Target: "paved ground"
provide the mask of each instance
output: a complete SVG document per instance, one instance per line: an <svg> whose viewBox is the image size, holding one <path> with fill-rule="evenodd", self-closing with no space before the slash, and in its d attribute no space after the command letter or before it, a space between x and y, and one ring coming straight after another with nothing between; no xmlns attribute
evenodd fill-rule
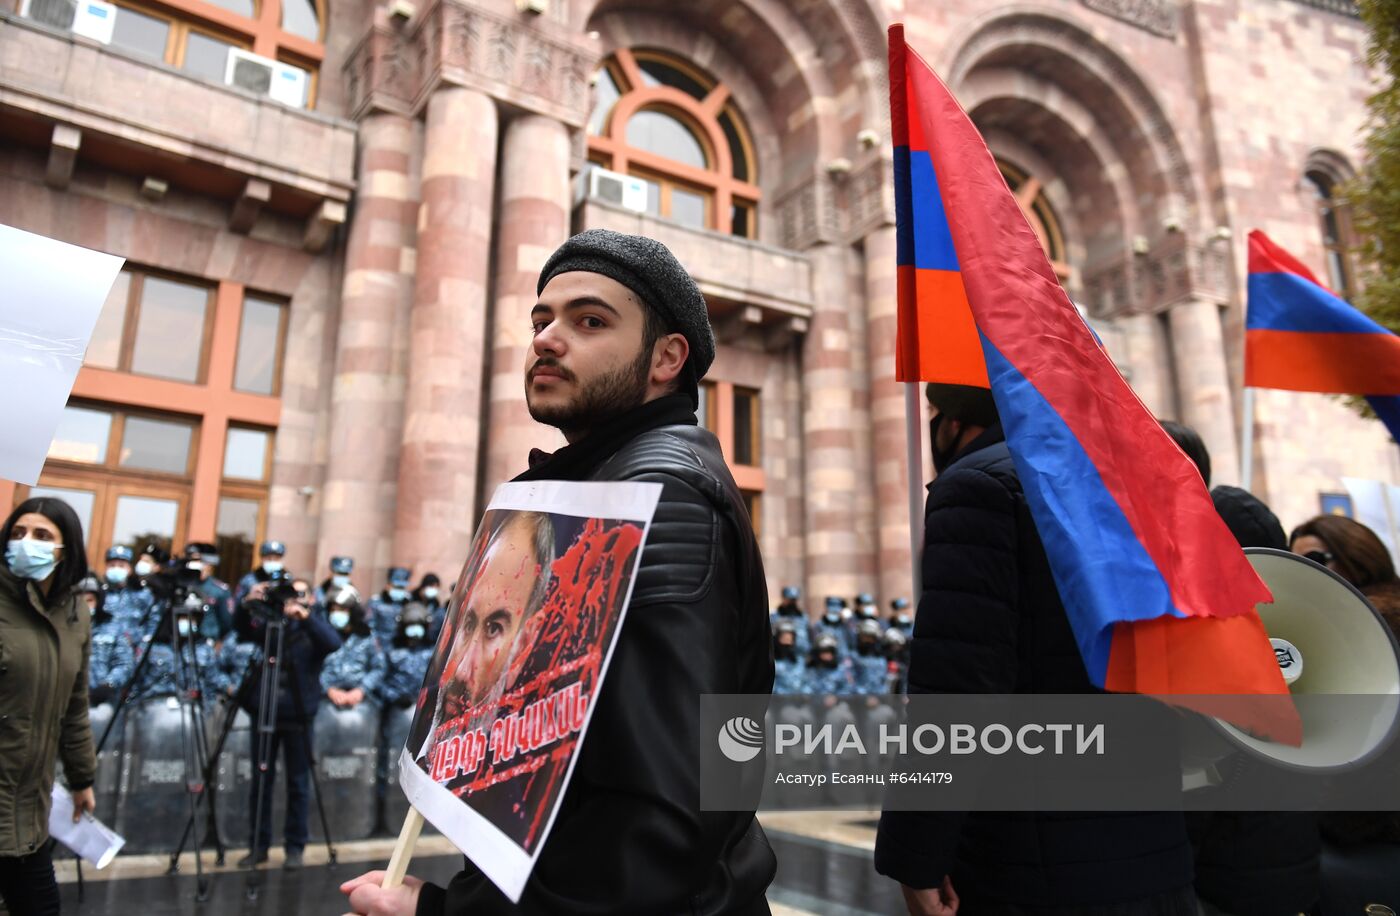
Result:
<svg viewBox="0 0 1400 916"><path fill-rule="evenodd" d="M338 866L328 869L325 846L307 848L305 869L292 873L282 871L279 850L262 873L263 886L255 901L247 899L247 876L231 866L243 850L230 851L225 867L214 867L212 852L204 856L204 868L211 878L209 902L196 902L193 855L183 855L179 875L167 875L168 856L123 856L101 872L83 868L83 901L79 901L76 871L70 859L58 864L65 912L119 916L253 916L290 913L333 916L344 911L337 885L362 871L383 866L393 845L390 838L338 844ZM775 916L863 916L904 912L897 887L874 873L869 860L874 841L873 812L783 812L759 815L778 855L779 871L768 897ZM443 884L461 865L460 855L439 835L421 839L411 873Z"/></svg>

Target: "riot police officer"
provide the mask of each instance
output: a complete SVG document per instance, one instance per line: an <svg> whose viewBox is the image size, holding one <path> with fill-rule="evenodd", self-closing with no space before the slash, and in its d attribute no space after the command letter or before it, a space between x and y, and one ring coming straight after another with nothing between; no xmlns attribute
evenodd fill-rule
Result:
<svg viewBox="0 0 1400 916"><path fill-rule="evenodd" d="M123 624L108 612L105 605L106 595L102 585L94 576L90 575L82 581L80 588L91 614L91 626L89 672L89 704L95 706L114 699L134 671L135 655L129 636Z"/></svg>
<svg viewBox="0 0 1400 916"><path fill-rule="evenodd" d="M103 583L105 589L104 606L108 614L122 626L133 640L139 638L140 625L153 601L150 591L143 586L139 577L134 574L135 555L132 549L123 545L115 545L107 550Z"/></svg>
<svg viewBox="0 0 1400 916"><path fill-rule="evenodd" d="M806 665L805 656L798 648L798 634L801 629L790 617L785 617L774 623L774 657L775 673L773 691L774 695L799 695L804 692L806 675Z"/></svg>
<svg viewBox="0 0 1400 916"><path fill-rule="evenodd" d="M431 620L427 609L415 602L404 605L393 634L391 647L387 653L385 673L378 692L383 706L410 706L416 702L426 674L434 646L428 639L428 630Z"/></svg>
<svg viewBox="0 0 1400 916"><path fill-rule="evenodd" d="M853 691L853 679L850 662L843 654L839 634L831 632L822 632L817 637L807 668L808 674L806 688L807 693L832 697L850 695Z"/></svg>
<svg viewBox="0 0 1400 916"><path fill-rule="evenodd" d="M177 695L192 687L198 690L202 703L208 708L226 689L226 680L216 661L216 656L212 641L199 636L199 628L206 609L200 596L192 591L183 601L171 607L170 612L157 621L155 632L142 651L150 653L132 697L143 699Z"/></svg>
<svg viewBox="0 0 1400 916"><path fill-rule="evenodd" d="M400 617L412 597L409 590L410 578L410 571L403 567L392 567L388 570L386 587L369 602L369 620L371 628L383 644L394 640L399 629Z"/></svg>
<svg viewBox="0 0 1400 916"><path fill-rule="evenodd" d="M830 595L826 599L824 615L812 626L813 654L817 651L816 643L820 642L822 636L830 635L835 639L838 652L844 654L849 645L849 641L844 614L844 599Z"/></svg>
<svg viewBox="0 0 1400 916"><path fill-rule="evenodd" d="M784 620L792 622L794 625L797 654L805 659L811 648L810 622L805 612L799 604L800 590L794 586L784 586L781 593L782 601L770 615L770 624L776 634L779 624Z"/></svg>
<svg viewBox="0 0 1400 916"><path fill-rule="evenodd" d="M418 587L411 592L411 600L427 608L430 616L429 641L435 644L445 621L447 609L441 587L441 579L437 574L430 572L423 576Z"/></svg>
<svg viewBox="0 0 1400 916"><path fill-rule="evenodd" d="M904 630L896 626L891 626L886 630L882 642L885 655L888 662L889 680L889 692L899 694L907 693L907 675L909 652L909 639Z"/></svg>
<svg viewBox="0 0 1400 916"><path fill-rule="evenodd" d="M912 636L913 628L913 617L908 598L898 597L891 601L891 615L889 619L889 627L896 628L902 631L906 639Z"/></svg>
<svg viewBox="0 0 1400 916"><path fill-rule="evenodd" d="M882 642L883 633L878 619L868 618L858 624L855 644L856 650L852 655L853 693L865 695L884 695L888 693L888 661L884 653Z"/></svg>
<svg viewBox="0 0 1400 916"><path fill-rule="evenodd" d="M355 706L367 699L377 699L386 669L386 659L378 640L371 630L365 618L364 610L353 588L346 587L331 592L326 616L331 627L336 630L341 639L341 647L326 658L322 669L320 683L327 698L338 707L346 708Z"/></svg>
<svg viewBox="0 0 1400 916"><path fill-rule="evenodd" d="M201 635L218 642L231 631L234 608L233 592L227 584L213 574L220 561L217 546L207 542L190 542L184 549L184 559L189 568L198 572L199 583L196 589L203 599L208 610L201 623Z"/></svg>
<svg viewBox="0 0 1400 916"><path fill-rule="evenodd" d="M333 556L330 561L330 576L317 586L315 596L316 604L319 608L327 609L332 596L345 588L353 588L351 577L354 567L354 558L347 556Z"/></svg>

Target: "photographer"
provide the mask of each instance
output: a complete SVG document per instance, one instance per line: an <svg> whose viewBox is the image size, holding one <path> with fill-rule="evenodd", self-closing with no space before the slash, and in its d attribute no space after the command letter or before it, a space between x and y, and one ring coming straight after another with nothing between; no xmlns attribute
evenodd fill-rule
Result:
<svg viewBox="0 0 1400 916"><path fill-rule="evenodd" d="M308 815L310 796L310 750L313 743L314 720L321 693L320 676L324 660L341 646L341 638L319 614L311 614L313 593L307 580L288 580L279 568L264 581L253 583L235 612L234 627L240 643L251 643L260 653L269 626L280 620L283 626L282 655L277 661L276 724L267 761L268 790L261 793L261 814L256 813L263 774L258 771L258 728L250 730L255 773L251 784L250 804L259 828L257 837L250 837L250 852L237 863L241 869L267 860L271 838L272 787L275 783L277 758L279 746L286 768L287 802L284 828L285 870L300 869L308 834ZM237 702L258 722L263 670L261 666L252 668Z"/></svg>
<svg viewBox="0 0 1400 916"><path fill-rule="evenodd" d="M236 608L242 605L248 598L250 590L259 583L269 582L284 572L283 558L286 552L284 543L274 540L262 542L259 552L260 565L242 577L238 583L234 595L234 603Z"/></svg>

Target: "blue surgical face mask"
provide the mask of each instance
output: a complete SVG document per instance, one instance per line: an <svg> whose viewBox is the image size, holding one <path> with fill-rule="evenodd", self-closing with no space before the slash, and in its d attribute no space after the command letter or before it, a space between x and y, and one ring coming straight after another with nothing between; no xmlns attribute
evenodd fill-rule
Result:
<svg viewBox="0 0 1400 916"><path fill-rule="evenodd" d="M145 560L140 560L135 566L135 571L138 576L143 577L149 576L156 571L155 565Z"/></svg>
<svg viewBox="0 0 1400 916"><path fill-rule="evenodd" d="M404 632L406 637L413 640L420 639L425 635L425 628L421 625L414 624L406 627Z"/></svg>
<svg viewBox="0 0 1400 916"><path fill-rule="evenodd" d="M188 637L192 631L192 621L188 618L182 617L177 619L177 631L180 637Z"/></svg>
<svg viewBox="0 0 1400 916"><path fill-rule="evenodd" d="M105 572L105 578L108 583L116 586L120 586L125 584L130 574L130 570L119 567L109 567Z"/></svg>
<svg viewBox="0 0 1400 916"><path fill-rule="evenodd" d="M395 587L388 588L388 593L391 600L400 602L408 600L409 594L407 589Z"/></svg>
<svg viewBox="0 0 1400 916"><path fill-rule="evenodd" d="M350 585L351 580L349 575L340 575L339 574L331 576L331 581L334 586L343 588Z"/></svg>
<svg viewBox="0 0 1400 916"><path fill-rule="evenodd" d="M263 570L270 575L282 571L285 565L280 561L272 560L265 560L262 565Z"/></svg>
<svg viewBox="0 0 1400 916"><path fill-rule="evenodd" d="M342 630L346 628L350 620L350 616L349 612L341 610L336 610L329 613L328 618L332 627L337 630Z"/></svg>
<svg viewBox="0 0 1400 916"><path fill-rule="evenodd" d="M429 600L437 599L439 592L439 588L432 586L423 588L422 592L424 597Z"/></svg>
<svg viewBox="0 0 1400 916"><path fill-rule="evenodd" d="M16 540L9 540L6 552L6 561L12 573L19 577L39 581L47 580L57 565L56 546L53 542L41 541L30 538Z"/></svg>

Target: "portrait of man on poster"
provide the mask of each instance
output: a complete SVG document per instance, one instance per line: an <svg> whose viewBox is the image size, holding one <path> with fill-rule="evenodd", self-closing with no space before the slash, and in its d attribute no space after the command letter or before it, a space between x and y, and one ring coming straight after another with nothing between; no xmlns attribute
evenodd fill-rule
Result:
<svg viewBox="0 0 1400 916"><path fill-rule="evenodd" d="M492 533L475 571L469 571L468 584L444 628L428 682L436 684L432 717L426 720L426 731L415 727L416 761L427 771L431 771L432 752L443 726L454 722L463 733L479 726L489 728L497 703L506 688L513 661L533 643L539 621L536 615L546 600L555 556L554 525L549 515L541 512L510 512Z"/></svg>

